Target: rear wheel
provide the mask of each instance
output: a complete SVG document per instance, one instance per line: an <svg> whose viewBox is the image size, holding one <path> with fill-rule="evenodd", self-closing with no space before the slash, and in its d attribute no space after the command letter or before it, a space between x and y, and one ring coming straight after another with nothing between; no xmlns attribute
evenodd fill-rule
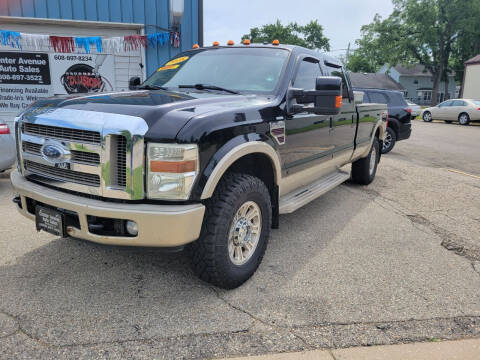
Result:
<svg viewBox="0 0 480 360"><path fill-rule="evenodd" d="M386 131L385 137L383 143L382 148L381 150L382 154L386 154L392 150L396 142L397 137L395 132L392 128L388 127Z"/></svg>
<svg viewBox="0 0 480 360"><path fill-rule="evenodd" d="M426 111L424 112L422 117L424 122L432 122L432 114L428 111Z"/></svg>
<svg viewBox="0 0 480 360"><path fill-rule="evenodd" d="M376 173L378 163L380 156L380 148L379 141L377 137L375 137L369 154L366 158L360 159L356 161L352 164L352 180L356 183L364 185L368 185L374 180Z"/></svg>
<svg viewBox="0 0 480 360"><path fill-rule="evenodd" d="M461 113L458 118L459 123L462 125L468 125L470 121L469 115L466 113Z"/></svg>
<svg viewBox="0 0 480 360"><path fill-rule="evenodd" d="M230 173L221 180L213 196L207 201L205 218L200 238L191 244L187 249L191 258L193 269L200 278L222 288L231 289L239 286L251 277L258 267L266 250L272 219L272 211L270 195L268 189L262 181L254 176L236 173Z"/></svg>

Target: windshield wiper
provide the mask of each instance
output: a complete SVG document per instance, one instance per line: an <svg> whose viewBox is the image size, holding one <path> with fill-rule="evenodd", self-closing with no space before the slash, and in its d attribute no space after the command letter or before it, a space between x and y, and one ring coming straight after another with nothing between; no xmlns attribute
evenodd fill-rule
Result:
<svg viewBox="0 0 480 360"><path fill-rule="evenodd" d="M149 84L137 87L137 89L154 90L169 90L165 87L164 87L156 85L147 85Z"/></svg>
<svg viewBox="0 0 480 360"><path fill-rule="evenodd" d="M227 92L233 94L239 94L241 93L232 90L213 85L203 84L197 84L193 85L180 85L177 87L182 88L194 88L198 90L215 90Z"/></svg>

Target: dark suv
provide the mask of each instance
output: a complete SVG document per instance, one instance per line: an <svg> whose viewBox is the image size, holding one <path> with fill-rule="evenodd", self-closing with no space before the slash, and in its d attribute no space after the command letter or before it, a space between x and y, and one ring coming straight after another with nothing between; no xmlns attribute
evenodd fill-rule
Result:
<svg viewBox="0 0 480 360"><path fill-rule="evenodd" d="M384 154L391 151L397 141L408 139L411 134L411 114L412 110L408 105L402 93L398 91L377 89L354 88L355 91L360 91L364 92L363 103L378 103L387 104L388 108L388 118L387 131L383 142L382 153Z"/></svg>

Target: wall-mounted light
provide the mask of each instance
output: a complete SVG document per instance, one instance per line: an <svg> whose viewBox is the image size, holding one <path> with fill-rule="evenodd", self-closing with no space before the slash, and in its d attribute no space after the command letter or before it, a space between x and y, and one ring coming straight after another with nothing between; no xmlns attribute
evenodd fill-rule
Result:
<svg viewBox="0 0 480 360"><path fill-rule="evenodd" d="M180 26L181 22L184 12L184 0L170 0L170 25L173 30L178 31Z"/></svg>

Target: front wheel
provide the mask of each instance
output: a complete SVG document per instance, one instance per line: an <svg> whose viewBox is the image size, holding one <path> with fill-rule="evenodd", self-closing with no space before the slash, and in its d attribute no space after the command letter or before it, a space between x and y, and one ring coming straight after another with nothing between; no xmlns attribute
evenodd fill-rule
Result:
<svg viewBox="0 0 480 360"><path fill-rule="evenodd" d="M432 122L432 114L428 111L426 111L424 112L422 117L424 122Z"/></svg>
<svg viewBox="0 0 480 360"><path fill-rule="evenodd" d="M375 137L369 154L366 158L360 159L356 161L352 164L352 180L356 183L364 185L368 185L374 180L376 173L377 167L380 157L380 148L379 141L377 137Z"/></svg>
<svg viewBox="0 0 480 360"><path fill-rule="evenodd" d="M229 173L221 180L213 196L206 202L206 212L200 238L191 244L187 249L192 261L193 270L200 278L221 288L230 289L238 287L251 277L259 266L266 249L272 221L272 209L269 191L263 182L254 176L236 173Z"/></svg>
<svg viewBox="0 0 480 360"><path fill-rule="evenodd" d="M458 118L459 123L462 125L468 125L470 121L469 115L466 113L461 113Z"/></svg>
<svg viewBox="0 0 480 360"><path fill-rule="evenodd" d="M396 142L396 134L394 130L392 128L388 127L386 131L385 137L383 143L382 148L381 150L382 154L386 154L392 150Z"/></svg>

